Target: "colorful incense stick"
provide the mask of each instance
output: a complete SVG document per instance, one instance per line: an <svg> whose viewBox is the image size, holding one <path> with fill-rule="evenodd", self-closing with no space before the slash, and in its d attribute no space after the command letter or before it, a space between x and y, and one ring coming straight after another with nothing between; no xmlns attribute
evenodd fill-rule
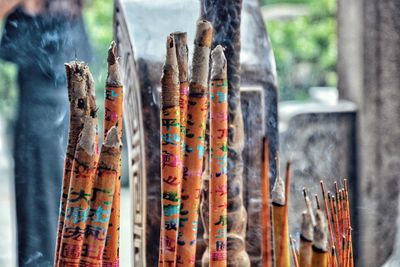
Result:
<svg viewBox="0 0 400 267"><path fill-rule="evenodd" d="M96 173L97 155L96 151L97 147L96 141L97 135L97 118L86 116L84 119L84 127L80 135L75 154L70 182L70 186L67 200L65 217L61 242L61 248L59 256L59 266L63 266L78 267L81 253L84 236L86 232L86 224L87 220L92 213L90 211L90 201L95 173Z"/></svg>
<svg viewBox="0 0 400 267"><path fill-rule="evenodd" d="M181 136L180 134L181 142L181 162L183 162L184 153L185 145L185 137L187 116L188 106L188 96L189 92L188 75L188 55L187 36L187 32L175 32L171 34L174 38L176 49L176 54L178 66L179 73L180 91L179 101L180 107L180 118Z"/></svg>
<svg viewBox="0 0 400 267"><path fill-rule="evenodd" d="M161 218L160 241L159 266L176 266L177 238L178 234L181 188L181 173L182 165L180 160L181 148L180 135L181 131L180 127L179 84L178 68L176 54L175 43L173 37L167 36L167 47L166 60L163 69L163 75L161 81L162 86L161 97L161 192L162 196L161 205Z"/></svg>
<svg viewBox="0 0 400 267"><path fill-rule="evenodd" d="M105 112L104 119L104 138L106 138L107 133L113 126L117 127L119 136L122 136L122 125L123 119L122 115L123 99L123 87L121 82L120 73L117 55L117 50L116 43L113 41L110 46L107 59L108 65L108 73L106 82L104 108ZM103 259L103 266L119 266L119 254L120 220L120 174L121 176L120 167L120 159L118 160L117 175L118 179L116 180L115 189L112 206L112 210L110 219L110 223L107 234L106 246L104 250Z"/></svg>
<svg viewBox="0 0 400 267"><path fill-rule="evenodd" d="M313 230L312 214L310 214L309 210L307 210L302 213L301 231L300 236L300 255L299 259L300 265L302 267L311 267L312 253Z"/></svg>
<svg viewBox="0 0 400 267"><path fill-rule="evenodd" d="M70 121L67 147L62 182L62 190L60 200L60 211L58 223L57 235L54 262L54 266L59 266L59 256L60 252L63 227L69 189L73 162L79 135L83 127L83 119L85 115L89 115L88 87L89 69L85 63L77 61L73 61L65 65L67 80L68 94L70 105Z"/></svg>
<svg viewBox="0 0 400 267"><path fill-rule="evenodd" d="M119 131L115 126L110 129L102 146L90 200L90 211L87 222L80 260L80 266L84 266L99 267L103 266L103 254L106 242L108 228L110 223L110 218L113 200L115 192L115 185L117 180L121 154L121 140L119 135Z"/></svg>
<svg viewBox="0 0 400 267"><path fill-rule="evenodd" d="M202 182L201 176L202 176L206 122L208 107L208 79L210 50L212 38L212 27L210 23L206 21L199 21L197 24L196 39L195 37L191 81L189 87L189 91L188 106L185 136L185 146L183 166L182 194L177 255L177 265L186 266L195 266L196 246L201 186Z"/></svg>
<svg viewBox="0 0 400 267"><path fill-rule="evenodd" d="M227 266L227 169L228 153L227 149L228 135L228 105L227 98L228 94L227 79L227 64L222 46L218 46L212 52L211 92L210 101L210 171L209 200L209 266Z"/></svg>

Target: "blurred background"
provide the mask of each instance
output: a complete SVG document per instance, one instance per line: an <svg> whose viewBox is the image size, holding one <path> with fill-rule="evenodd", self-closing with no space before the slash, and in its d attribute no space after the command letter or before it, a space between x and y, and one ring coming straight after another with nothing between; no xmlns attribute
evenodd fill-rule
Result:
<svg viewBox="0 0 400 267"><path fill-rule="evenodd" d="M292 161L294 182L292 186L293 198L290 209L295 215L302 206L301 188L306 184L312 193L319 193L319 180L325 178L329 183L338 178L349 177L351 190L355 241L358 245L356 249L357 266L373 267L378 266L400 266L400 238L397 234L400 227L398 216L399 203L400 143L400 89L400 0L259 0L260 9L272 47L274 58L269 70L273 73L275 66L279 100L278 108L279 116L279 147L282 157L282 167L288 159ZM18 87L18 66L0 59L0 262L0 266L17 266L13 155L14 131L17 120L19 92ZM103 97L106 74L106 53L113 36L113 24L114 1L109 0L83 0L82 16L92 51L90 66L95 80L99 108L99 118L103 117ZM257 102L259 92L253 88L244 88L242 106L250 112L263 104ZM121 196L124 210L129 210L128 171L126 167L123 174L124 186ZM121 0L116 2L129 3L133 6L147 8L148 1L138 0ZM122 213L122 229L130 229L130 213ZM129 247L124 245L121 251L122 262L129 262ZM291 232L298 235L298 218L294 216L291 220ZM251 198L246 204L250 214L257 216L258 209L252 210ZM130 243L130 232L122 233L125 244ZM140 66L147 66L146 57L136 62ZM160 72L156 72L151 79L158 81ZM251 6L255 0L242 0ZM246 195L252 195L252 189L247 188ZM259 147L250 141L251 149ZM123 160L128 161L127 151ZM144 52L137 49L136 55ZM257 222L249 219L249 224ZM249 178L252 174L246 169ZM164 54L156 52L160 57Z"/></svg>

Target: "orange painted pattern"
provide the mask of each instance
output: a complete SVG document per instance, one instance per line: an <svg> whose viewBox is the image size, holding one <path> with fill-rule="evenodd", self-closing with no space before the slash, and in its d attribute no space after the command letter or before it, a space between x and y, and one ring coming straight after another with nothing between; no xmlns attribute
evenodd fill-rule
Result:
<svg viewBox="0 0 400 267"><path fill-rule="evenodd" d="M209 236L210 266L214 267L227 266L227 167L228 153L227 149L228 127L228 106L227 99L228 95L227 80L214 80L211 82L210 111L210 190L210 205L209 209L210 213L209 228L210 229Z"/></svg>

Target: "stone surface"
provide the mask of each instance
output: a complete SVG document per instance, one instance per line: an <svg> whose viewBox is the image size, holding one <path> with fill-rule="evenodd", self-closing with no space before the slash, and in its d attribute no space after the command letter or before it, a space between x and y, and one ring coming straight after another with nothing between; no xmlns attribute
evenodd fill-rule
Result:
<svg viewBox="0 0 400 267"><path fill-rule="evenodd" d="M359 181L361 201L359 211L361 249L358 251L360 261L355 265L369 267L382 265L393 251L396 233L400 230L394 227L398 214L398 205L400 162L399 150L400 122L399 114L400 108L400 53L398 48L400 44L400 1L394 0L374 1L376 0L352 1L339 0L339 89L343 96L359 105L358 127L359 131L358 140ZM355 37L355 43L350 43ZM354 33L353 38L347 39Z"/></svg>

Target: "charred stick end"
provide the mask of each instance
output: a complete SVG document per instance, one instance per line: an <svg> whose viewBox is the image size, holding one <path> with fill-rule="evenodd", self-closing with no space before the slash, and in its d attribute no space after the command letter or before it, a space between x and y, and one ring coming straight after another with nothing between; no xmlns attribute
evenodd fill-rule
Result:
<svg viewBox="0 0 400 267"><path fill-rule="evenodd" d="M277 176L272 191L272 202L279 205L283 206L286 204L285 193L285 185L283 179L282 180L280 176Z"/></svg>
<svg viewBox="0 0 400 267"><path fill-rule="evenodd" d="M117 52L117 46L115 41L112 41L108 51L108 55L107 59L108 65L108 73L106 82L106 86L118 87L122 85L118 61Z"/></svg>
<svg viewBox="0 0 400 267"><path fill-rule="evenodd" d="M84 126L82 131L81 132L78 143L78 147L86 151L88 155L93 155L96 151L96 130L97 126L96 119L93 118L89 116L85 116L83 120L84 120Z"/></svg>
<svg viewBox="0 0 400 267"><path fill-rule="evenodd" d="M180 95L179 86L179 74L176 53L174 38L171 36L167 36L166 48L167 50L165 63L163 67L163 74L161 80L162 87L161 98L161 105L162 109L179 106L179 99Z"/></svg>
<svg viewBox="0 0 400 267"><path fill-rule="evenodd" d="M322 211L318 210L317 209L316 216L316 225L314 226L313 241L313 248L319 251L327 252L328 250L328 231L327 226L326 219Z"/></svg>
<svg viewBox="0 0 400 267"><path fill-rule="evenodd" d="M194 49L192 65L191 74L192 74L191 81L191 88L193 93L206 93L208 86L209 65L210 51L212 42L212 38L213 30L211 23L205 20L198 20L197 25L196 34L194 44Z"/></svg>
<svg viewBox="0 0 400 267"><path fill-rule="evenodd" d="M224 53L224 49L221 45L217 45L213 50L211 54L212 61L211 76L211 80L227 80L227 61Z"/></svg>
<svg viewBox="0 0 400 267"><path fill-rule="evenodd" d="M188 82L188 52L187 37L187 33L185 32L175 32L170 35L174 38L176 49L176 55L178 64L179 72L179 80L181 83L184 82Z"/></svg>

